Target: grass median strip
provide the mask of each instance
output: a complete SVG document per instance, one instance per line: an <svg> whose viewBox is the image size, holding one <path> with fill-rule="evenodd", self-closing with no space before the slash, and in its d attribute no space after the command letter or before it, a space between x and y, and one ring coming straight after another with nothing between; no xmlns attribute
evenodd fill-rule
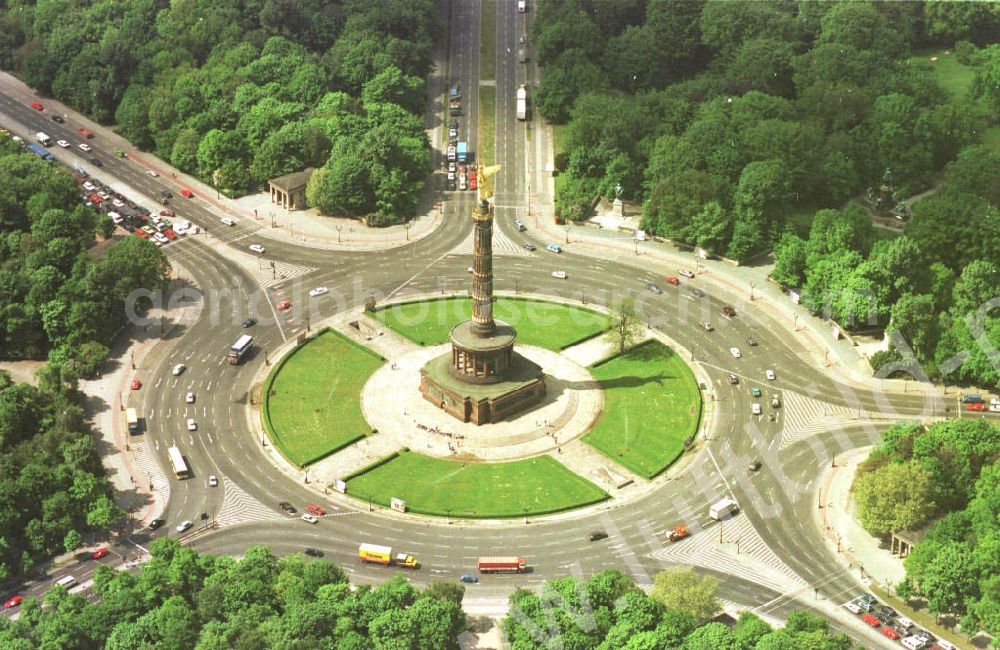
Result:
<svg viewBox="0 0 1000 650"><path fill-rule="evenodd" d="M494 317L517 328L519 343L537 346L556 351L602 332L606 327L606 317L599 313L574 306L540 301L509 298L501 298L494 306ZM449 332L454 325L468 319L471 313L471 299L463 297L392 305L374 313L374 317L395 331L421 345L430 346L447 342Z"/></svg>
<svg viewBox="0 0 1000 650"><path fill-rule="evenodd" d="M405 500L409 510L422 514L468 518L509 518L544 514L582 507L605 500L609 496L597 486L577 475L548 455L518 461L499 463L475 463L440 459L409 452L403 452L387 462L348 480L348 494L388 507L393 497Z"/></svg>
<svg viewBox="0 0 1000 650"><path fill-rule="evenodd" d="M301 466L314 462L365 436L370 430L360 407L361 391L369 376L384 363L380 357L332 330L327 330L300 346L277 367L268 381L264 404L265 421L274 442L292 463Z"/></svg>
<svg viewBox="0 0 1000 650"><path fill-rule="evenodd" d="M481 0L480 7L480 63L479 80L484 81L494 81L496 77L496 62L497 0Z"/></svg>
<svg viewBox="0 0 1000 650"><path fill-rule="evenodd" d="M684 449L684 441L697 431L701 416L701 395L692 371L672 349L656 341L650 341L591 368L604 391L605 405L600 419L583 440L611 459L639 475L648 478L655 476L677 459Z"/></svg>

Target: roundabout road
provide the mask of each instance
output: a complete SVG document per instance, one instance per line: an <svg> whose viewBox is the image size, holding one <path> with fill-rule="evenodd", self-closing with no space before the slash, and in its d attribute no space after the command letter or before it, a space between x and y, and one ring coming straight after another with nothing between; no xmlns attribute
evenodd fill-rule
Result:
<svg viewBox="0 0 1000 650"><path fill-rule="evenodd" d="M527 214L526 124L515 120L513 93L527 73L505 50L525 29L512 3L498 3L497 156L504 169L497 179L494 270L497 290L555 296L606 305L622 294L634 295L643 318L687 348L713 381L703 392L707 407L716 409L715 427L683 458L684 469L653 480L661 486L625 507L504 526L434 522L368 512L368 506L340 496L323 499L300 481L275 470L261 446L258 425L250 426L246 416L252 380L269 354L322 320L375 298L458 291L467 287L469 258L462 245L469 237L474 193L445 193L442 225L427 239L377 253L324 251L255 236L262 226L250 218L231 228L219 224L219 214L206 201L175 199L172 207L209 232L167 247L167 255L197 292L188 302L200 313L192 322L176 325L135 372L146 386L131 399L147 422L144 434L132 437L169 469L165 448L177 443L192 465L192 479L170 482L163 530L133 536L140 544L155 535L175 535L173 526L186 518L198 522L203 512L220 527L189 539L200 550L238 555L251 544L268 544L281 554L315 546L346 568L355 581L383 580L396 570L358 565L355 553L360 542L384 543L415 554L423 566L408 576L416 582L459 577L483 554L526 555L533 571L519 576L487 576L467 590L470 597L503 600L515 586L537 586L547 579L618 567L646 586L666 565L689 564L720 578L723 599L777 615L811 606L827 616L864 586L827 548L815 519L819 476L839 453L871 443L894 419L944 416L944 405L917 394L889 395L836 382L811 364L809 354L794 335L702 276L673 287L640 257L632 264L608 262L567 251L557 255L544 250L546 243L514 228L513 219ZM450 68L467 100L461 126L474 152L478 55L478 3L456 3L452 14ZM149 198L176 183L147 176L135 163L99 150L95 154L105 162L103 172ZM17 100L0 95L0 109L19 122L60 136L75 130L74 120L56 126ZM252 311L260 321L252 330L257 350L243 365L229 366L225 351L243 331L238 324ZM328 504L330 513L313 527L278 509L277 502ZM783 396L772 420L751 415L751 385ZM743 513L721 526L707 518L708 505L729 494L737 498ZM684 521L694 534L678 544L668 545L661 532ZM270 260L304 270L293 279L267 278ZM841 616L836 626L871 646L879 640ZM268 250L259 261L247 256L246 246L260 240ZM605 530L610 538L593 544L586 538L591 530ZM327 286L331 294L310 300L309 288ZM275 302L290 299L291 311L274 311ZM729 303L739 314L728 320L720 312ZM567 270L568 280L552 279L552 270ZM651 281L665 290L661 296L645 289ZM179 377L170 373L177 362L188 367ZM209 474L220 477L221 487L208 487ZM199 423L195 433L185 429L189 416ZM747 463L760 460L759 472L747 472ZM194 405L183 401L188 390L197 393ZM694 297L688 288L702 288L708 296ZM520 247L527 240L539 249L529 253ZM734 359L728 348L740 347L743 358ZM700 321L711 321L715 331L703 331ZM773 382L764 378L768 367L778 374ZM728 382L730 372L741 377L738 386ZM760 345L747 347L746 338L755 337Z"/></svg>

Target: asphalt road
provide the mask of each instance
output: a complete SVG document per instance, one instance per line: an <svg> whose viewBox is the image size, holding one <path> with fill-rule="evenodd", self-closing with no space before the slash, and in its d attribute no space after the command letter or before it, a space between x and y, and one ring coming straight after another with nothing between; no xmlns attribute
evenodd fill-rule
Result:
<svg viewBox="0 0 1000 650"><path fill-rule="evenodd" d="M645 585L683 545L727 535L707 515L708 506L725 495L735 496L743 513L727 525L750 531L775 555L772 563L706 560L698 567L720 577L722 598L777 615L815 605L814 597L840 604L863 588L824 545L813 521L818 477L836 454L872 442L893 418L943 416L945 405L914 394L889 395L842 384L814 368L798 339L702 275L674 288L641 260L614 263L569 252L545 252L547 241L515 230L512 220L527 213L528 179L537 177L527 124L515 119L514 92L528 77L514 53L527 24L511 3L498 3L496 150L504 171L497 178L496 208L498 237L537 244L537 252L495 256L496 288L608 304L622 294L634 295L643 317L691 351L712 380L703 395L718 414L715 427L691 453L686 470L628 506L557 521L489 527L387 518L341 496L321 501L300 482L274 472L261 447L259 429L246 421L251 381L268 354L307 329L306 310L312 323L363 303L367 296L393 297L466 287L470 257L452 252L468 237L475 192L445 193L443 225L430 238L376 254L322 251L259 236L263 223L243 218L233 228L219 223L220 214L202 199L182 199L172 178L152 178L132 159L119 159L103 149L100 136L91 141L105 171L133 194L155 197L162 188L174 191L172 210L208 230L210 235L189 237L164 249L171 261L184 265L201 297L189 300L198 319L175 326L135 373L146 385L134 398L147 426L133 442L150 446L167 470L166 447L179 445L192 466L192 479L171 482L165 527L154 533L139 531L132 538L140 545L157 535L176 535L172 527L183 520L218 520L228 495L245 516L187 538L201 550L239 555L249 544L268 544L283 554L314 546L345 567L356 581L379 581L398 570L360 565L355 558L358 542L384 543L417 555L422 568L407 575L417 583L455 577L474 568L477 555L518 554L528 557L532 571L521 576L485 576L468 590L472 596L502 599L516 586L537 586L547 579L619 567ZM479 3L453 3L448 59L441 62L449 80L462 84L464 109L459 134L476 151ZM785 411L764 405L762 417L751 416L751 385L760 385L765 395L797 393L834 408L859 411L858 421L782 444ZM258 264L265 272L271 260L316 269L300 277L262 287L253 276L220 251L220 246L243 252L253 242L267 247ZM20 123L77 144L75 119L60 126L22 103L0 95L0 108ZM243 331L238 324L251 312L261 321L251 330L257 347L244 364L229 366L226 350ZM281 500L298 506L320 502L330 513L311 526L276 507ZM667 544L661 532L682 521L695 533L676 545ZM314 286L327 286L332 294L311 300L306 294ZM592 543L586 537L591 530L608 531L609 539ZM288 312L276 312L273 304L286 298L294 304ZM446 93L439 101L441 124L448 121ZM721 315L725 304L738 308L735 319ZM569 280L552 279L552 270L567 270ZM186 418L196 418L198 431L186 431ZM188 367L179 377L170 373L177 362ZM745 467L755 459L764 465L753 474ZM665 292L656 296L645 287L656 282ZM699 286L708 294L698 299L687 290ZM207 487L211 473L220 477L220 487ZM196 392L195 405L183 401L187 391ZM728 383L729 372L742 378L738 386ZM743 356L735 360L728 349L739 346ZM443 151L448 131L433 144ZM778 374L773 382L763 376L768 367ZM699 322L712 322L715 331L705 332ZM853 627L841 627L873 644Z"/></svg>

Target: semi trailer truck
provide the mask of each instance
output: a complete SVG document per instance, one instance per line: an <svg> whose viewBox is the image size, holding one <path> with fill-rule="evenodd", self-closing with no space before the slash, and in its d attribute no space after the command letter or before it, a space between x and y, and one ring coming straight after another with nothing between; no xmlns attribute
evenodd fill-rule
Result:
<svg viewBox="0 0 1000 650"><path fill-rule="evenodd" d="M482 573L523 573L526 569L526 560L522 557L510 556L512 557L479 557L477 562L478 570Z"/></svg>
<svg viewBox="0 0 1000 650"><path fill-rule="evenodd" d="M516 93L516 107L517 119L522 121L526 120L527 112L527 90L525 85L520 85Z"/></svg>

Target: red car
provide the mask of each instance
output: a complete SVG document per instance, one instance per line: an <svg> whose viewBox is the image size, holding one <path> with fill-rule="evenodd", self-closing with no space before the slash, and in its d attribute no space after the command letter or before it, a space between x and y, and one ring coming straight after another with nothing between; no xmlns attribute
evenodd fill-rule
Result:
<svg viewBox="0 0 1000 650"><path fill-rule="evenodd" d="M148 239L149 237L148 233L145 232L140 229L139 229L135 231L135 235L145 239Z"/></svg>
<svg viewBox="0 0 1000 650"><path fill-rule="evenodd" d="M5 606L9 608L17 606L21 604L23 597L19 595L16 595L5 601Z"/></svg>
<svg viewBox="0 0 1000 650"><path fill-rule="evenodd" d="M191 198L194 196L192 191L186 188L182 188L179 193L186 198Z"/></svg>
<svg viewBox="0 0 1000 650"><path fill-rule="evenodd" d="M131 390L137 390L141 389L142 385L141 381L138 379L134 379L131 383ZM137 231L137 235L140 232L142 231Z"/></svg>
<svg viewBox="0 0 1000 650"><path fill-rule="evenodd" d="M96 550L91 553L91 558L95 560L99 559L108 555L109 555L109 548L103 547Z"/></svg>
<svg viewBox="0 0 1000 650"><path fill-rule="evenodd" d="M318 516L322 516L326 514L326 512L323 508L313 504L306 505L306 510L313 514Z"/></svg>
<svg viewBox="0 0 1000 650"><path fill-rule="evenodd" d="M986 404L982 402L977 403L970 403L965 405L967 411L986 411L987 409Z"/></svg>
<svg viewBox="0 0 1000 650"><path fill-rule="evenodd" d="M103 202L103 200L100 196L95 193L88 195L88 200L95 204L99 204Z"/></svg>
<svg viewBox="0 0 1000 650"><path fill-rule="evenodd" d="M867 613L861 618L865 623L874 628L880 627L880 622L876 617L869 613Z"/></svg>
<svg viewBox="0 0 1000 650"><path fill-rule="evenodd" d="M671 276L667 278L666 279L666 283L667 282L672 285L677 286L679 285L679 280L677 277Z"/></svg>
<svg viewBox="0 0 1000 650"><path fill-rule="evenodd" d="M277 309L282 311L287 310L291 308L291 304L289 300L280 301L276 306Z"/></svg>
<svg viewBox="0 0 1000 650"><path fill-rule="evenodd" d="M81 127L76 130L82 136L89 139L94 137L94 134L86 128Z"/></svg>
<svg viewBox="0 0 1000 650"><path fill-rule="evenodd" d="M175 213L171 210L161 210L159 213L160 216L167 217L173 217Z"/></svg>
<svg viewBox="0 0 1000 650"><path fill-rule="evenodd" d="M473 170L470 174L468 178L468 186L470 190L476 190L478 186L477 182L477 178Z"/></svg>
<svg viewBox="0 0 1000 650"><path fill-rule="evenodd" d="M43 111L44 107L41 103L37 101L32 101L31 106L32 108L38 111Z"/></svg>
<svg viewBox="0 0 1000 650"><path fill-rule="evenodd" d="M176 233L171 229L167 228L162 231L165 236L170 240L175 240L177 237Z"/></svg>
<svg viewBox="0 0 1000 650"><path fill-rule="evenodd" d="M896 629L888 626L881 628L881 633L890 639L895 640L899 639L900 634Z"/></svg>

